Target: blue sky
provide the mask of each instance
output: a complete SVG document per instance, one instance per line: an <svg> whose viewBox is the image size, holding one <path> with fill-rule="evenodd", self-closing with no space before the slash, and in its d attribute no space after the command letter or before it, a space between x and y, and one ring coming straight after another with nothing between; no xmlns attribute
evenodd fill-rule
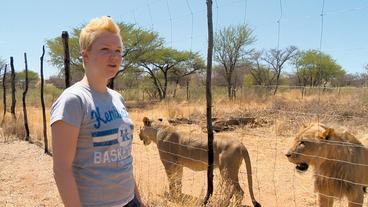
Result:
<svg viewBox="0 0 368 207"><path fill-rule="evenodd" d="M79 26L98 16L109 15L116 21L122 21L136 24L140 27L154 30L164 37L168 46L182 50L200 51L204 58L207 46L207 31L206 8L205 0L136 0L124 1L120 0L86 1L67 0L61 1L39 0L28 1L24 0L3 0L1 4L0 21L0 58L8 60L11 55L15 60L14 64L17 71L24 70L23 52L27 52L29 69L39 72L40 64L39 58L42 52L42 45L45 44L45 40L59 36L65 30L70 32L72 28ZM281 15L280 2L282 6L282 15L280 25L279 49L285 48L290 45L294 45L301 49L320 49L322 0L213 0L213 11L214 31L226 26L247 23L254 31L257 41L252 47L260 50L265 49L276 48L278 44L278 26L277 21ZM324 20L321 47L322 51L330 55L349 73L364 72L363 66L368 63L368 0L325 0L324 7ZM46 78L57 73L56 68L45 62L44 71Z"/></svg>

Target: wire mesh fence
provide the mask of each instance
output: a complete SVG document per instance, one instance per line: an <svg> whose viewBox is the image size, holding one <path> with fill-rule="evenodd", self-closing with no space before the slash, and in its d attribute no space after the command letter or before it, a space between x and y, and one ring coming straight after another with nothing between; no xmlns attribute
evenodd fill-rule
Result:
<svg viewBox="0 0 368 207"><path fill-rule="evenodd" d="M308 141L316 143L315 147L325 148L333 150L333 154L315 153L294 153L316 161L336 164L335 168L328 169L332 171L341 171L341 176L332 177L315 170L312 166L306 171L301 173L293 163L289 162L285 155L292 146L295 138L303 126L312 123L324 123L335 129L337 133L343 133L347 131L355 135L357 139L364 144L368 144L367 129L365 123L367 118L364 109L367 103L365 99L366 88L309 88L303 97L300 92L300 87L281 87L280 92L275 96L271 93L267 93L259 98L253 98L251 91L267 90L267 88L257 86L245 89L234 101L228 101L227 96L223 94L215 101L213 106L215 122L219 119L227 120L239 117L254 117L255 123L235 125L215 134L215 140L234 138L240 140L249 151L252 165L253 188L256 200L264 206L318 206L320 202L317 197L330 198L335 201L334 206L348 206L349 201L344 195L344 186L359 186L365 199L361 205L367 206L367 199L363 189L367 185L366 176L354 179L346 175L353 175L359 172L366 173L368 164L364 158L356 158L365 154L359 154L357 149L367 152L367 147L351 140L342 140ZM163 162L170 162L184 168L182 181L183 185L183 193L188 194L197 199L203 199L206 186L206 171L198 172L191 170L179 162L174 162L160 159L159 153L169 153L160 151L154 143L146 146L137 139L136 163L140 166L137 170L137 177L149 193L151 198L159 205L170 205L179 201L168 201L164 195L169 195L168 177L165 172ZM185 118L192 120L191 124L170 125L193 141L185 145L192 145L200 140L206 142L204 119L204 105L198 100L180 102L170 101L161 105L149 107L140 112L140 116L173 120ZM322 192L315 192L314 180L322 178L328 183L331 179L342 185L334 189L342 194L332 195ZM252 205L248 190L247 172L243 161L238 174L240 185L244 192L243 205ZM214 196L218 199L231 191L223 192L224 187L218 168L215 172L215 191ZM203 162L198 157L175 154L181 158L192 161ZM184 145L170 142L170 144L181 147ZM198 206L198 203L194 204L192 199L193 206ZM143 170L144 176L140 178ZM142 181L147 179L152 181Z"/></svg>

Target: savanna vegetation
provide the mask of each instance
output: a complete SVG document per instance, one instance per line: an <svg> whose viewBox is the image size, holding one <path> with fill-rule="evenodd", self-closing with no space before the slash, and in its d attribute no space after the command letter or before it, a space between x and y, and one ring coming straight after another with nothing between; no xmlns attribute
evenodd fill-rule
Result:
<svg viewBox="0 0 368 207"><path fill-rule="evenodd" d="M311 184L307 179L290 183L290 174L294 168L286 164L282 152L289 147L290 138L295 134L302 123L314 121L332 122L349 127L359 137L363 137L367 130L366 126L368 107L368 92L366 87L368 79L368 65L365 72L350 75L330 54L311 49L303 50L291 45L285 48L275 49L253 48L257 39L250 26L228 26L215 34L215 43L213 77L213 115L216 120L250 117L255 119L252 123L233 127L215 136L225 135L239 138L249 149L256 175L256 196L264 206L277 205L313 206L314 202ZM135 25L119 22L124 43L123 62L119 72L109 85L121 93L125 98L131 117L139 130L143 117L174 119L186 119L192 123L176 125L179 129L187 132L203 134L205 123L205 59L199 52L181 50L169 47L163 38L156 32L140 28ZM173 203L164 199L166 183L162 167L159 162L157 148L144 148L135 131L134 147L136 176L144 197L153 206L173 206ZM21 99L24 88L24 71L16 72L16 104L17 120L12 119L9 114L10 98L10 70L6 60L0 58L0 74L3 74L6 67L5 79L0 78L0 85L6 85L6 116L1 115L5 106L0 102L0 118L5 121L1 132L6 141L15 138L24 138L24 131ZM61 37L51 37L46 42L51 63L60 70L57 74L48 78L45 87L45 100L47 109L64 89L63 56ZM30 81L27 97L28 116L32 141L43 146L42 117L40 102L40 75L31 71L28 75ZM71 59L71 83L82 79L83 69L78 47L78 36L81 26L73 29L70 34L69 44ZM184 191L202 198L204 182L202 174L185 172ZM57 197L47 198L55 202L60 202ZM159 178L151 179L146 175L153 175ZM291 187L296 194L290 196ZM299 184L304 188L294 189ZM4 91L0 86L1 97ZM243 203L249 204L246 197ZM242 185L246 185L244 180L241 180ZM199 203L192 202L193 207ZM294 198L304 198L302 201Z"/></svg>

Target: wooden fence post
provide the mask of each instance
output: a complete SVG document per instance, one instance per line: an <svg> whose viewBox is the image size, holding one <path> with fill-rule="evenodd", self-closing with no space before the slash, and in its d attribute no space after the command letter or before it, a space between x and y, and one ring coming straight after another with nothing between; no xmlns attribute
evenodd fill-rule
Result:
<svg viewBox="0 0 368 207"><path fill-rule="evenodd" d="M208 40L207 61L207 65L206 88L207 111L207 122L208 144L208 160L207 181L208 187L206 196L204 201L204 205L206 205L213 192L213 170L214 164L213 166L214 161L213 144L213 137L214 139L212 124L212 93L211 88L212 66L213 43L213 33L212 10L212 0L206 0L207 4L207 11L208 33Z"/></svg>
<svg viewBox="0 0 368 207"><path fill-rule="evenodd" d="M11 113L14 121L15 119L16 121L16 112L15 114L16 101L15 92L16 94L15 79L15 75L14 62L13 57L10 57L11 74L11 87L12 91L11 89L12 96L11 109Z"/></svg>
<svg viewBox="0 0 368 207"><path fill-rule="evenodd" d="M189 80L187 80L186 83L186 96L188 103L189 101L190 96L189 85Z"/></svg>
<svg viewBox="0 0 368 207"><path fill-rule="evenodd" d="M5 85L6 80L7 66L7 64L6 64L4 69L3 82L2 84L3 88L3 108L4 106L3 111L3 118L1 124L2 125L3 125L5 121L6 109L7 106L6 101L6 83Z"/></svg>
<svg viewBox="0 0 368 207"><path fill-rule="evenodd" d="M45 51L45 46L43 46L42 49L42 54L40 58L40 65L41 83L41 87L40 91L41 95L42 115L43 119L43 128L44 142L45 146L44 151L46 154L50 154L48 147L47 131L46 124L45 104L44 101L44 92L43 94L44 88L44 83L43 66L43 62Z"/></svg>
<svg viewBox="0 0 368 207"><path fill-rule="evenodd" d="M3 69L3 67L1 67L0 70L0 75ZM4 68L6 68L6 64L5 63Z"/></svg>
<svg viewBox="0 0 368 207"><path fill-rule="evenodd" d="M62 34L62 39L64 50L64 65L65 83L65 88L68 88L70 85L70 55L68 43L69 36L67 31L63 31Z"/></svg>
<svg viewBox="0 0 368 207"><path fill-rule="evenodd" d="M26 104L26 97L28 90L28 71L27 54L25 53L24 52L25 69L25 88L23 92L22 103L23 101L23 108L24 122L25 132L26 130L25 139L27 141L29 141L30 135L28 123L27 111Z"/></svg>

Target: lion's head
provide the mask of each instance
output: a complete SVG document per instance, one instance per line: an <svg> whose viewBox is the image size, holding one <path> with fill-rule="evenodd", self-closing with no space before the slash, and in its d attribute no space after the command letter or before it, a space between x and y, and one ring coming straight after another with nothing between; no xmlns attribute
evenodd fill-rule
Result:
<svg viewBox="0 0 368 207"><path fill-rule="evenodd" d="M299 172L303 172L308 170L309 165L316 167L325 161L333 158L333 153L336 153L337 147L336 143L343 141L341 136L337 135L334 129L327 127L323 124L319 123L314 123L306 127L302 127L300 131L297 135L291 148L286 155L289 161L296 164L296 168Z"/></svg>
<svg viewBox="0 0 368 207"><path fill-rule="evenodd" d="M156 121L157 120L150 120L149 118L145 117L143 119L143 124L144 124L143 128L140 129L140 133L139 134L140 140L142 140L144 144L145 145L149 145L151 142L152 141L156 139L158 127L161 125L163 120L161 118Z"/></svg>

